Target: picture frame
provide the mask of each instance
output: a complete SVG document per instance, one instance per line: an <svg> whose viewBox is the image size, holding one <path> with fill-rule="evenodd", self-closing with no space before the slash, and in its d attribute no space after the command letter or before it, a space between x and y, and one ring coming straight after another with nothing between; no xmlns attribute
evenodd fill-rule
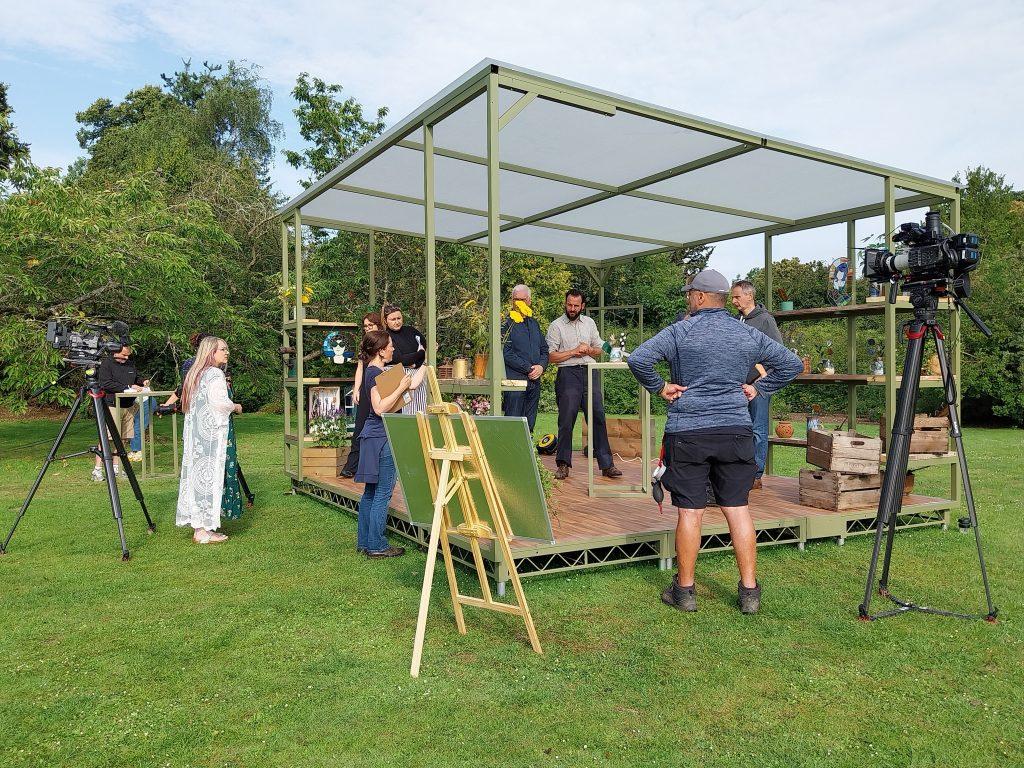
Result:
<svg viewBox="0 0 1024 768"><path fill-rule="evenodd" d="M341 394L341 387L335 386L315 386L308 389L308 408L307 417L310 422L331 412L341 413L343 405Z"/></svg>

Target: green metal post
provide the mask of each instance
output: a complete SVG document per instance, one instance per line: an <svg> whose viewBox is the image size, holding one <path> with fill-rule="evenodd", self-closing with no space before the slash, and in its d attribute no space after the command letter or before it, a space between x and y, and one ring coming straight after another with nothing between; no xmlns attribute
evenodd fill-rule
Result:
<svg viewBox="0 0 1024 768"><path fill-rule="evenodd" d="M488 225L490 327L491 413L501 416L501 383L504 376L504 366L500 333L501 282L500 277L501 260L500 251L499 164L499 97L498 74L493 70L488 77L487 88L487 127Z"/></svg>
<svg viewBox="0 0 1024 768"><path fill-rule="evenodd" d="M764 305L770 313L773 307L773 282L772 236L766 233L764 237ZM771 415L769 415L769 434L765 468L765 474L769 475L773 474L774 447L771 442Z"/></svg>
<svg viewBox="0 0 1024 768"><path fill-rule="evenodd" d="M304 477L303 452L306 430L304 376L304 305L302 301L303 286L302 279L302 247L301 212L297 209L294 215L295 301L295 316L296 320L295 331L297 432L296 437L296 477L301 481Z"/></svg>
<svg viewBox="0 0 1024 768"><path fill-rule="evenodd" d="M289 284L288 229L286 221L282 218L280 226L282 268L281 272L282 318L282 347L291 347L287 325L289 319L288 302L286 294ZM291 450L287 441L291 426L291 400L286 381L288 377L288 368L287 359L282 355L282 384L284 431L284 467L286 472L291 472Z"/></svg>
<svg viewBox="0 0 1024 768"><path fill-rule="evenodd" d="M375 308L375 312L380 310L377 306L377 297L375 267L375 232L371 230L368 237L368 261L369 283L369 301L371 306Z"/></svg>
<svg viewBox="0 0 1024 768"><path fill-rule="evenodd" d="M436 310L436 271L435 208L433 126L425 123L423 127L424 137L424 193L426 285L426 365L436 366L437 335Z"/></svg>
<svg viewBox="0 0 1024 768"><path fill-rule="evenodd" d="M948 355L948 365L956 386L956 407L962 422L961 400L961 359L963 344L960 309L951 309L949 313L949 337L951 341L952 350ZM950 499L959 502L961 495L959 465L954 462L950 467ZM961 225L961 200L959 194L950 200L950 225L954 232L959 232ZM949 515L947 512L947 525Z"/></svg>
<svg viewBox="0 0 1024 768"><path fill-rule="evenodd" d="M856 220L849 220L847 224L847 239L848 277L850 288L851 304L856 304L856 284L855 280L856 250ZM847 318L847 329L848 359L847 372L854 375L857 371L857 323L855 314L850 314ZM856 383L849 383L848 388L848 407L847 411L848 429L856 431L858 402Z"/></svg>
<svg viewBox="0 0 1024 768"><path fill-rule="evenodd" d="M895 414L895 406L897 395L897 377L899 373L896 366L898 342L896 328L896 306L886 301L884 305L884 323L885 329L884 340L885 399L885 412L884 431L887 438L890 434ZM895 185L892 177L886 177L884 184L884 212L885 246L890 251L893 247L892 232L895 227ZM886 286L883 294L887 297L891 286Z"/></svg>

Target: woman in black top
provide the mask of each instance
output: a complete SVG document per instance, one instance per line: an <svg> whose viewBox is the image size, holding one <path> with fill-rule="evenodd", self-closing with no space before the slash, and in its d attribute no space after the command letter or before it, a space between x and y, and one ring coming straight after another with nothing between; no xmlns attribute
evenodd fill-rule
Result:
<svg viewBox="0 0 1024 768"><path fill-rule="evenodd" d="M350 451L345 464L341 472L341 477L350 478L354 476L359 463L360 445L359 434L362 429L368 414L370 406L369 399L361 396L364 368L362 359L360 358L357 365L353 390L353 400L356 405L356 414ZM364 336L371 331L383 330L379 314L375 313L367 313L362 320L362 325Z"/></svg>
<svg viewBox="0 0 1024 768"><path fill-rule="evenodd" d="M402 364L409 375L424 364L426 356L425 339L422 333L414 327L404 324L404 317L400 308L395 305L387 304L382 309L382 314L394 346L392 364ZM412 392L412 401L401 408L403 414L414 414L418 411L426 411L426 389L422 388Z"/></svg>

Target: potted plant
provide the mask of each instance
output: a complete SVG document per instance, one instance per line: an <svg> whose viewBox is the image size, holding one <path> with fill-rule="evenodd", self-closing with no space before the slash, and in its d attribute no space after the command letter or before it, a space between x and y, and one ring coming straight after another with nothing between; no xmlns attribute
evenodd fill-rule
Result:
<svg viewBox="0 0 1024 768"><path fill-rule="evenodd" d="M332 408L327 410L314 412L308 426L309 436L313 438L313 446L305 447L303 453L303 467L306 475L321 477L337 477L344 465L348 454L348 425L343 411Z"/></svg>
<svg viewBox="0 0 1024 768"><path fill-rule="evenodd" d="M794 433L794 429L788 409L788 405L780 398L774 398L771 404L771 410L776 422L775 433L779 438L788 439L793 437Z"/></svg>
<svg viewBox="0 0 1024 768"><path fill-rule="evenodd" d="M779 299L779 311L789 311L794 309L794 303L791 299L789 292L784 288L776 288L776 294Z"/></svg>

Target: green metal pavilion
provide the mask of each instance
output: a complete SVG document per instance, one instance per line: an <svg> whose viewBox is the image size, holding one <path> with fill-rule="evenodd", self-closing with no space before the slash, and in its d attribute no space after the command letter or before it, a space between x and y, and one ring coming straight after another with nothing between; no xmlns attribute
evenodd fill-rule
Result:
<svg viewBox="0 0 1024 768"><path fill-rule="evenodd" d="M767 306L771 309L773 236L845 222L850 263L854 265L856 220L883 215L887 234L894 229L896 211L950 205L952 228L959 229L960 189L956 184L704 119L493 60L484 60L279 210L282 232L282 287L296 286L282 313L284 344L297 348L298 371L292 378L284 369L286 414L293 388L297 398L297 434L286 424L285 441L296 449L298 462L285 464L292 477L301 483L304 385L302 365L302 331L310 325L332 325L305 319L302 295L302 225L368 233L370 237L370 272L373 285L373 232L381 231L425 238L427 363L436 364L436 241L455 242L486 248L489 256L490 376L485 388L498 414L504 371L500 351L501 249L531 254L585 266L601 287L611 269L636 257L757 234L763 234ZM886 315L885 378L856 375L856 344L850 344L849 374L807 378L848 384L851 416L856 413L856 385L885 385L890 420L898 384L895 341L896 313L907 306L887 303L778 312L779 319L846 318L852 339L858 315ZM959 328L958 312L950 312L953 335ZM953 467L951 497L956 499L956 475ZM952 369L959 374L959 348Z"/></svg>

